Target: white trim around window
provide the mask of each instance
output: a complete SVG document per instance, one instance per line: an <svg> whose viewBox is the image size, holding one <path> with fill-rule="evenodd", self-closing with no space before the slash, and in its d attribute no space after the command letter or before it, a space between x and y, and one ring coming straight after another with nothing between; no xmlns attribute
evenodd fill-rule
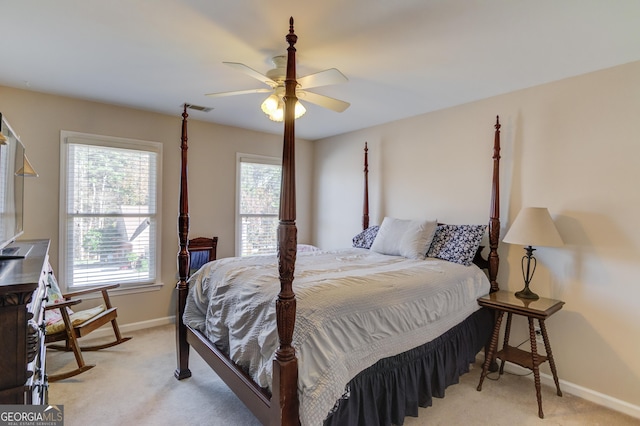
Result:
<svg viewBox="0 0 640 426"><path fill-rule="evenodd" d="M235 238L236 256L240 256L275 253L277 249L277 226L279 214L281 163L281 158L250 154L236 153L236 215ZM278 171L277 180L275 175L261 188L266 191L262 194L270 201L267 206L253 208L249 211L241 211L242 195L241 187L243 164L265 165L267 169L275 167ZM251 232L255 240L251 248L247 247L247 232ZM265 236L267 240L273 239L274 241L263 241Z"/></svg>
<svg viewBox="0 0 640 426"><path fill-rule="evenodd" d="M161 231L162 143L65 131L61 131L60 146L60 192L59 267L57 273L60 283L70 291L106 284L119 283L124 292L136 292L160 288Z"/></svg>

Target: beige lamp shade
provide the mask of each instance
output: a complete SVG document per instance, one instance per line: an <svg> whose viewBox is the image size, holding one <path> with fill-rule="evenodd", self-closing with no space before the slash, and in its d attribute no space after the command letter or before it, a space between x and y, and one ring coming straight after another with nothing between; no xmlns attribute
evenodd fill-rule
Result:
<svg viewBox="0 0 640 426"><path fill-rule="evenodd" d="M521 210L503 240L503 242L528 246L537 246L558 247L563 246L564 243L551 217L547 208L533 207L528 207Z"/></svg>

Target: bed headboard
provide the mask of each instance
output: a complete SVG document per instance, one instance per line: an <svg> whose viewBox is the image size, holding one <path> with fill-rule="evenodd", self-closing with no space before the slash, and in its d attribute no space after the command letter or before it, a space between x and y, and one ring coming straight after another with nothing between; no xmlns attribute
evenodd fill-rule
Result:
<svg viewBox="0 0 640 426"><path fill-rule="evenodd" d="M499 182L500 140L500 129L499 116L496 117L493 152L493 171L491 187L490 215L488 225L489 252L486 258L481 254L485 247L480 245L472 262L481 268L486 270L491 284L491 291L494 292L500 289L497 280L499 261L498 250L500 227L500 201ZM368 169L368 145L365 141L364 152L364 192L362 221L363 231L369 227Z"/></svg>

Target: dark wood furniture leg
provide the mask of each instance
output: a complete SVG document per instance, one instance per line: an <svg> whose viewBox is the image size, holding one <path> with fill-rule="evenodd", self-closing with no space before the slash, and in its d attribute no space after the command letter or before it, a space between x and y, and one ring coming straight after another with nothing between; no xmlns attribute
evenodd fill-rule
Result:
<svg viewBox="0 0 640 426"><path fill-rule="evenodd" d="M498 311L493 332L491 338L489 346L489 351L485 358L485 361L483 365L483 369L477 389L479 391L481 391L483 382L485 378L488 373L490 365L495 356L495 353L498 342L501 323L503 317L504 311Z"/></svg>
<svg viewBox="0 0 640 426"><path fill-rule="evenodd" d="M563 395L560 388L559 381L555 364L553 357L551 348L548 337L544 320L539 320L539 323L545 347L545 349L552 373L556 387L558 397Z"/></svg>
<svg viewBox="0 0 640 426"><path fill-rule="evenodd" d="M532 369L534 376L534 380L536 392L537 401L538 405L538 414L540 418L544 418L542 407L541 386L539 371L539 366L541 362L539 354L537 352L537 346L535 328L534 323L534 319L528 316L529 332L531 351Z"/></svg>
<svg viewBox="0 0 640 426"><path fill-rule="evenodd" d="M510 336L510 331L512 318L512 314L510 311L507 315L507 321L505 330L505 334L503 344L503 351L506 351L508 347L508 344ZM505 359L502 359L499 371L499 374L502 375L504 371Z"/></svg>

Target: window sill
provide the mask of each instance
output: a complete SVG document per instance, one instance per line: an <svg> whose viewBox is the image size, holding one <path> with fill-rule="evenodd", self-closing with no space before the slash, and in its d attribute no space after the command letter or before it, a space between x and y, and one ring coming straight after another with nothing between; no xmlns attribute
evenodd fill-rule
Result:
<svg viewBox="0 0 640 426"><path fill-rule="evenodd" d="M109 291L109 296L117 296L131 294L143 293L155 291L159 291L165 285L162 283L155 283L153 284L144 284L122 285L115 289ZM102 298L102 294L99 292L82 295L80 298L84 300L88 300ZM85 289L82 287L77 287L79 288L67 289L68 293Z"/></svg>

